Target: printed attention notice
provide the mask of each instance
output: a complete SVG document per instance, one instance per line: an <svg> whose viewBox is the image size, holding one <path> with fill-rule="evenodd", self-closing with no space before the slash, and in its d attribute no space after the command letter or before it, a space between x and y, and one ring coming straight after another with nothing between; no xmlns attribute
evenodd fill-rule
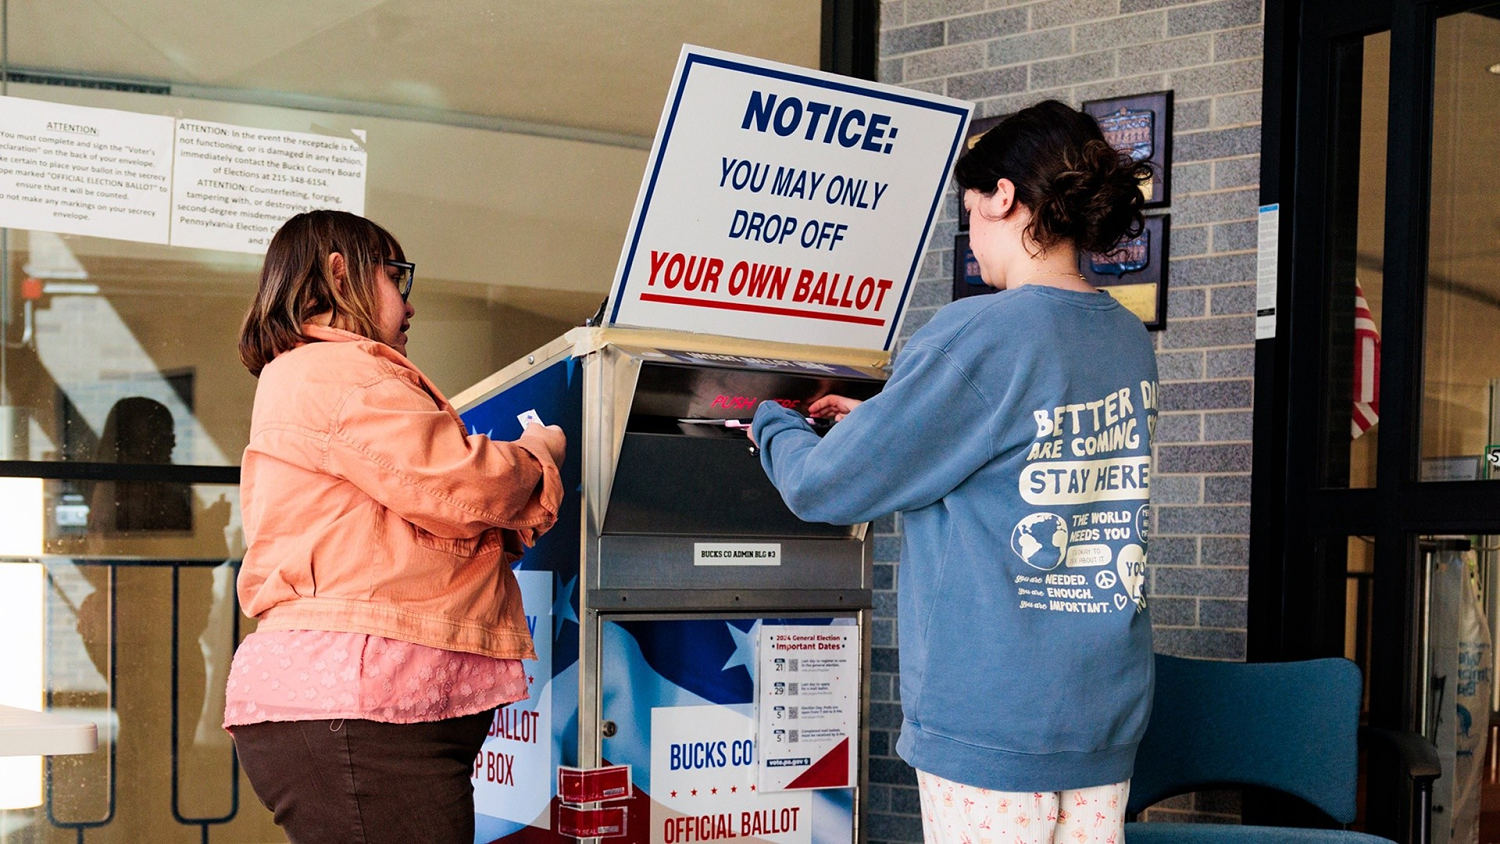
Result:
<svg viewBox="0 0 1500 844"><path fill-rule="evenodd" d="M0 226L162 244L262 254L275 230L290 216L318 207L363 214L367 167L364 132L352 129L344 136L262 129L10 97L0 99Z"/></svg>
<svg viewBox="0 0 1500 844"><path fill-rule="evenodd" d="M173 118L12 98L0 99L0 226L163 243L168 242Z"/></svg>
<svg viewBox="0 0 1500 844"><path fill-rule="evenodd" d="M277 228L288 218L311 208L328 208L363 214L366 161L363 133L357 138L341 138L304 133L263 130L183 119L178 123L173 201L173 245L262 253Z"/></svg>

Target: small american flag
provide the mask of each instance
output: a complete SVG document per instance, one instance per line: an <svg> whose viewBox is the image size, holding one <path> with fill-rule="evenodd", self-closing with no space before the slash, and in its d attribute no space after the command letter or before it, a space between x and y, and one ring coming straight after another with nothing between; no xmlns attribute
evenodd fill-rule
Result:
<svg viewBox="0 0 1500 844"><path fill-rule="evenodd" d="M1361 286L1356 279L1355 284L1353 402L1351 425L1352 438L1356 439L1379 421L1380 336Z"/></svg>

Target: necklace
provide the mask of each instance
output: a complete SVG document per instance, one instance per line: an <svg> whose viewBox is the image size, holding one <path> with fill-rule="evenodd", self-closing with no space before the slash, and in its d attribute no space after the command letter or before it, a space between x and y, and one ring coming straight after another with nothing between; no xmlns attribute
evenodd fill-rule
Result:
<svg viewBox="0 0 1500 844"><path fill-rule="evenodd" d="M1067 279L1070 280L1076 279L1086 283L1086 278L1081 272L1039 272L1026 277L1022 284L1030 283L1038 279L1049 278Z"/></svg>

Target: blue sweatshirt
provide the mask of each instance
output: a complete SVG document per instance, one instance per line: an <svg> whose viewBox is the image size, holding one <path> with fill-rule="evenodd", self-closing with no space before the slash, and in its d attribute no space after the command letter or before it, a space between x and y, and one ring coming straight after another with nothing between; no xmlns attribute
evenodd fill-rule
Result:
<svg viewBox="0 0 1500 844"><path fill-rule="evenodd" d="M758 407L753 428L764 468L792 511L805 520L849 525L902 511L904 537L898 585L898 627L903 724L896 750L913 767L960 783L1005 791L1056 791L1128 780L1148 716L1153 682L1150 626L1144 587L1157 370L1151 341L1140 320L1109 296L1032 285L946 305L907 342L883 391L861 405L820 439L797 414L768 401Z"/></svg>

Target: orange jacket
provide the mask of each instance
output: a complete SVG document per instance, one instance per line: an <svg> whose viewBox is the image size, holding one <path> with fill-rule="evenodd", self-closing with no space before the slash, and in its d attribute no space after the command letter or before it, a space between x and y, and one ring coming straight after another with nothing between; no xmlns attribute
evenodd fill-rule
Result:
<svg viewBox="0 0 1500 844"><path fill-rule="evenodd" d="M249 443L243 455L241 501L247 549L237 583L242 610L260 620L260 629L307 629L368 633L439 648L503 658L536 658L510 563L554 523L562 495L560 475L545 446L531 433L512 443L470 434L441 392L403 356L385 345L345 331L307 324L303 333L318 340L281 354L263 369L256 392Z"/></svg>

